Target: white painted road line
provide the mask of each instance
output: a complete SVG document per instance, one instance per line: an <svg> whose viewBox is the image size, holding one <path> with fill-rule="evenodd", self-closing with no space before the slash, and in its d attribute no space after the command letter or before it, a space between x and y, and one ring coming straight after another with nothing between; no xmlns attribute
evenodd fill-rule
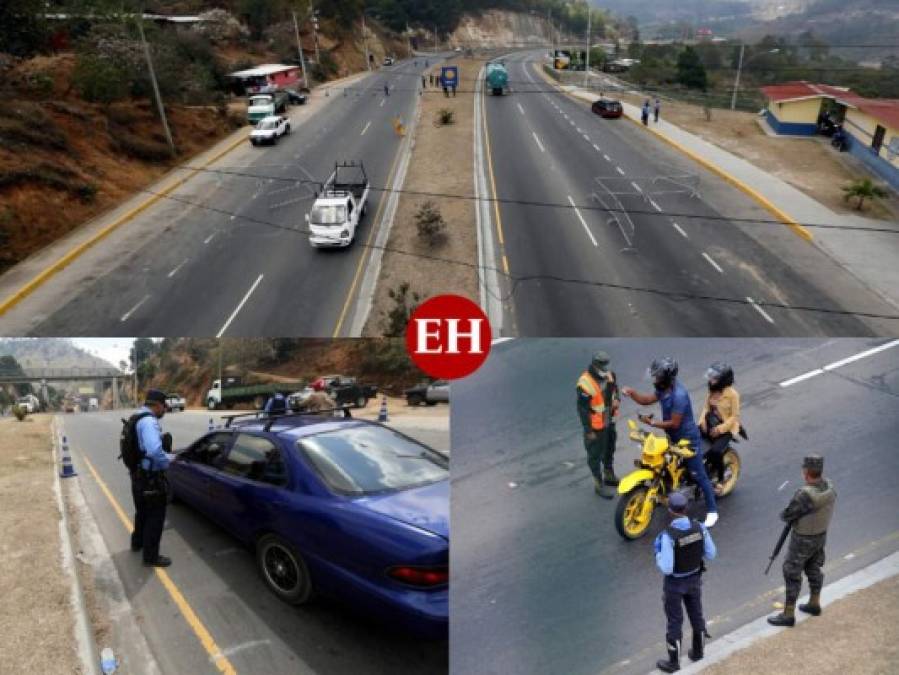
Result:
<svg viewBox="0 0 899 675"><path fill-rule="evenodd" d="M209 235L202 243L207 244L216 236L217 232L217 231Z"/></svg>
<svg viewBox="0 0 899 675"><path fill-rule="evenodd" d="M596 144L593 144L593 148L598 152L602 152L601 151L600 147Z"/></svg>
<svg viewBox="0 0 899 675"><path fill-rule="evenodd" d="M584 134L583 133L583 132L581 128L577 127L576 129L578 133Z"/></svg>
<svg viewBox="0 0 899 675"><path fill-rule="evenodd" d="M703 252L702 255L709 264L715 268L719 273L723 274L724 272L722 268L718 265L716 261L707 254L708 253Z"/></svg>
<svg viewBox="0 0 899 675"><path fill-rule="evenodd" d="M638 192L642 193L642 189L640 187L636 182L632 181L631 180L631 184L637 191Z"/></svg>
<svg viewBox="0 0 899 675"><path fill-rule="evenodd" d="M523 108L520 103L517 103L517 106L521 114L523 115L525 114Z"/></svg>
<svg viewBox="0 0 899 675"><path fill-rule="evenodd" d="M369 121L365 126L362 131L360 135L365 135L366 131L367 131L371 124L371 121Z"/></svg>
<svg viewBox="0 0 899 675"><path fill-rule="evenodd" d="M260 274L256 280L250 288L215 337L220 339L233 320L242 308L252 294L263 278L264 274Z"/></svg>
<svg viewBox="0 0 899 675"><path fill-rule="evenodd" d="M569 194L568 199L570 203L573 208L575 213L583 226L588 235L588 236L595 247L598 247L597 241L595 239L586 222L582 216L579 210L576 206L573 199Z"/></svg>
<svg viewBox="0 0 899 675"><path fill-rule="evenodd" d="M610 157L606 154L604 152L603 156L606 161L611 162L611 161Z"/></svg>
<svg viewBox="0 0 899 675"><path fill-rule="evenodd" d="M121 318L121 322L127 321L139 307L143 304L150 298L150 294L146 294L140 301L124 314Z"/></svg>
<svg viewBox="0 0 899 675"><path fill-rule="evenodd" d="M685 238L689 238L686 232L675 222L671 223L675 229Z"/></svg>
<svg viewBox="0 0 899 675"><path fill-rule="evenodd" d="M582 134L584 139L589 143L590 141L590 139L588 135L586 134Z"/></svg>
<svg viewBox="0 0 899 675"><path fill-rule="evenodd" d="M172 278L188 261L188 259L186 259L183 261L169 272L167 276L168 278Z"/></svg>
<svg viewBox="0 0 899 675"><path fill-rule="evenodd" d="M809 379L813 377L836 369L854 362L893 348L899 347L899 340L892 340L876 347L864 351L843 359L831 363L824 366L802 374L779 383L780 387L787 387L793 384Z"/></svg>
<svg viewBox="0 0 899 675"><path fill-rule="evenodd" d="M660 206L653 200L650 197L649 202L657 211L661 212L662 210Z"/></svg>
<svg viewBox="0 0 899 675"><path fill-rule="evenodd" d="M787 380L780 383L779 384L780 387L787 387L791 385L805 380L820 374L824 374L824 370L819 368L808 372L796 377Z"/></svg>
<svg viewBox="0 0 899 675"><path fill-rule="evenodd" d="M624 172L620 167L616 166L616 170L619 174L623 176L624 174Z"/></svg>
<svg viewBox="0 0 899 675"><path fill-rule="evenodd" d="M545 149L535 132L532 132L532 134L536 143L541 151L541 152L545 152Z"/></svg>
<svg viewBox="0 0 899 675"><path fill-rule="evenodd" d="M386 99L382 99L379 105L379 107L383 107L386 101Z"/></svg>
<svg viewBox="0 0 899 675"><path fill-rule="evenodd" d="M763 308L756 304L752 297L746 296L746 300L752 305L754 309L766 319L769 323L773 324L775 323L773 319L770 315L765 312Z"/></svg>

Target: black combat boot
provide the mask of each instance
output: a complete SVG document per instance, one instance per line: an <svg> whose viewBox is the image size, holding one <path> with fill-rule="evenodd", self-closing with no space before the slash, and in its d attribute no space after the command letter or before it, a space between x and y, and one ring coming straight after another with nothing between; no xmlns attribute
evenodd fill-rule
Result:
<svg viewBox="0 0 899 675"><path fill-rule="evenodd" d="M693 661L701 660L704 656L704 642L705 638L710 636L704 628L701 632L694 631L692 635L692 646L688 651L689 658Z"/></svg>
<svg viewBox="0 0 899 675"><path fill-rule="evenodd" d="M675 642L667 642L668 660L659 660L656 665L658 669L666 673L672 673L680 670L679 659L680 647L681 645L679 640Z"/></svg>
<svg viewBox="0 0 899 675"><path fill-rule="evenodd" d="M609 467L603 470L603 481L606 485L613 486L619 486L619 480L616 476L613 468Z"/></svg>
<svg viewBox="0 0 899 675"><path fill-rule="evenodd" d="M768 623L775 626L784 626L793 627L795 624L795 603L787 603L781 613L767 618Z"/></svg>
<svg viewBox="0 0 899 675"><path fill-rule="evenodd" d="M819 616L822 612L820 604L820 592L816 593L811 593L809 603L801 604L797 607L805 613L815 616Z"/></svg>

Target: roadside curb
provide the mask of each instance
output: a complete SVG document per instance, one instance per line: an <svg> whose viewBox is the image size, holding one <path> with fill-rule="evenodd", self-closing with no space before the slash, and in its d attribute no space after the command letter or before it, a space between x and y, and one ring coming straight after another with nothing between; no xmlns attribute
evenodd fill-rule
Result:
<svg viewBox="0 0 899 675"><path fill-rule="evenodd" d="M677 150L746 194L791 229L804 240L810 243L814 240L808 229L753 188L720 167L658 131L646 126L645 129ZM549 78L542 69L542 64L537 64L538 73L549 83L563 93L580 100L591 101L596 99L585 97L594 95L576 86L564 86ZM629 121L639 127L643 127L642 123L625 112L624 117Z"/></svg>
<svg viewBox="0 0 899 675"><path fill-rule="evenodd" d="M763 616L721 637L707 643L705 649L705 657L702 661L683 666L679 672L687 674L698 673L710 666L721 662L730 656L764 639L781 633L789 628L775 627L767 623L767 617ZM841 599L855 592L869 587L879 582L899 574L899 552L896 552L823 588L822 594L829 604ZM796 618L797 625L814 617L797 611ZM808 594L798 600L805 603L808 599ZM651 674L660 672L654 669Z"/></svg>
<svg viewBox="0 0 899 675"><path fill-rule="evenodd" d="M62 487L57 467L57 459L60 455L58 444L61 430L58 419L55 415L50 425L52 458L51 467L54 478L53 489L60 517L59 527L61 562L64 574L69 578L70 590L70 603L75 616L74 636L78 655L85 673L89 675L99 675L99 651L95 642L87 609L83 590L75 566L75 551L69 527L68 518L62 494Z"/></svg>

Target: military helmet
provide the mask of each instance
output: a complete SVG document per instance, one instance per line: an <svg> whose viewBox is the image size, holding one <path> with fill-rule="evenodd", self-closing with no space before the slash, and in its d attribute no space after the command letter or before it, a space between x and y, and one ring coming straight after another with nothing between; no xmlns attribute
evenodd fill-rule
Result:
<svg viewBox="0 0 899 675"><path fill-rule="evenodd" d="M610 357L607 352L600 350L593 353L591 364L598 369L603 370L607 368L610 362Z"/></svg>
<svg viewBox="0 0 899 675"><path fill-rule="evenodd" d="M824 461L823 457L816 454L806 456L803 460L802 469L809 469L815 471L823 471Z"/></svg>
<svg viewBox="0 0 899 675"><path fill-rule="evenodd" d="M661 389L667 389L671 384L678 373L678 363L673 357L667 356L653 360L649 370L652 379L655 385Z"/></svg>

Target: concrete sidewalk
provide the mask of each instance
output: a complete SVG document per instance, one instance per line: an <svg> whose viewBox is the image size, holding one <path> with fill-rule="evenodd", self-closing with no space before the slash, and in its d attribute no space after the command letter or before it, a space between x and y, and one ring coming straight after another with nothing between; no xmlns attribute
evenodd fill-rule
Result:
<svg viewBox="0 0 899 675"><path fill-rule="evenodd" d="M747 675L759 673L789 673L793 675L814 675L851 673L855 675L872 675L896 671L899 652L899 553L895 553L824 588L822 594L822 615L816 618L796 611L797 626L790 628L773 627L762 617L723 637L717 637L706 644L705 659L694 664L685 655L680 673L705 673L709 675ZM685 652L690 633L687 629L684 644ZM807 601L807 596L800 599L800 603Z"/></svg>
<svg viewBox="0 0 899 675"><path fill-rule="evenodd" d="M839 265L893 306L899 308L899 241L899 224L836 213L793 186L727 151L662 119L657 123L650 121L647 130L659 136L677 148L696 155L702 160L733 179L729 182L743 184L795 221L806 226L814 244ZM580 99L591 102L600 97L596 94L576 86L560 86L563 90ZM625 115L640 125L640 107L622 101ZM863 229L873 227L887 229L891 232L868 232ZM814 225L839 225L840 229L820 227Z"/></svg>

